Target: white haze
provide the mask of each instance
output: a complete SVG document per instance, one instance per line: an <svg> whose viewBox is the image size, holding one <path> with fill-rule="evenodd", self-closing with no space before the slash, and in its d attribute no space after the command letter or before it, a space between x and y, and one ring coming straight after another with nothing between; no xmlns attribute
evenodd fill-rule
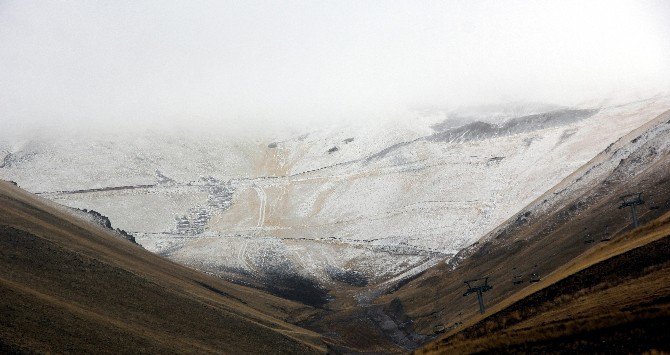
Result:
<svg viewBox="0 0 670 355"><path fill-rule="evenodd" d="M338 122L395 119L418 107L450 107L511 101L529 101L568 105L609 97L644 95L670 90L670 5L663 1L214 1L210 2L121 1L0 1L0 130L8 135L41 127L125 129L183 126L219 128L228 133L261 132Z"/></svg>

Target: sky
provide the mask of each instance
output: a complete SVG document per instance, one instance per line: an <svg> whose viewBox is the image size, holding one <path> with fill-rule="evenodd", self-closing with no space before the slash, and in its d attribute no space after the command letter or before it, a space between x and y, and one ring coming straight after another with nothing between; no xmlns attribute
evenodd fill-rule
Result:
<svg viewBox="0 0 670 355"><path fill-rule="evenodd" d="M417 108L432 107L446 108L513 101L572 105L624 94L645 95L670 90L670 1L364 1L58 1L0 0L0 129L6 133L31 130L37 127L81 127L111 129L131 129L187 125L206 128L217 127L228 133L257 132L351 121L372 121L400 117Z"/></svg>

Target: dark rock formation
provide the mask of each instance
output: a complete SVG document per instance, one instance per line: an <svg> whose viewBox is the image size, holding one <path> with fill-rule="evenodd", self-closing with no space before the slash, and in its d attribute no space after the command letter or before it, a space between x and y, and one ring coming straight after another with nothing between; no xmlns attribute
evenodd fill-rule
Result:
<svg viewBox="0 0 670 355"><path fill-rule="evenodd" d="M584 119L592 116L599 111L596 109L587 110L575 109L566 109L531 115L514 118L500 125L479 121L472 122L464 125L452 128L447 128L424 138L430 141L459 142L482 140L491 138L535 131L542 129L567 125Z"/></svg>
<svg viewBox="0 0 670 355"><path fill-rule="evenodd" d="M94 221L98 224L116 233L121 237L135 244L140 245L136 241L135 237L129 233L124 230L118 228L114 229L109 218L94 210L80 209L75 209L75 210L83 212L91 216Z"/></svg>

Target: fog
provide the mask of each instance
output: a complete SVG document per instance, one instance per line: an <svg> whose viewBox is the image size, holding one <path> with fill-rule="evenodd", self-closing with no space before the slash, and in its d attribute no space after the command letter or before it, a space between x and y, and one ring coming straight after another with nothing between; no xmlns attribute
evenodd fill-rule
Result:
<svg viewBox="0 0 670 355"><path fill-rule="evenodd" d="M433 107L450 108L480 104L527 101L569 105L622 96L640 97L670 90L670 3L663 1L237 1L218 2L106 1L56 1L0 1L0 128L5 135L42 127L124 129L183 126L214 128L234 134L316 126L336 122L370 122L408 117L415 108Z"/></svg>

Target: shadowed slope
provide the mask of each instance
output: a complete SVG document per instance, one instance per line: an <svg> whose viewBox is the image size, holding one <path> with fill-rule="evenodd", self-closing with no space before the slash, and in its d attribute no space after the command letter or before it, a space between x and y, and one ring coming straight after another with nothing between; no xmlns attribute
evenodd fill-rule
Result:
<svg viewBox="0 0 670 355"><path fill-rule="evenodd" d="M180 353L190 352L207 353L269 353L290 352L313 353L325 351L325 345L317 334L292 325L285 321L299 321L315 312L311 308L208 276L161 258L86 221L79 220L58 207L33 196L8 183L0 181L0 263L3 271L0 275L0 351L11 351L125 353L133 352Z"/></svg>

